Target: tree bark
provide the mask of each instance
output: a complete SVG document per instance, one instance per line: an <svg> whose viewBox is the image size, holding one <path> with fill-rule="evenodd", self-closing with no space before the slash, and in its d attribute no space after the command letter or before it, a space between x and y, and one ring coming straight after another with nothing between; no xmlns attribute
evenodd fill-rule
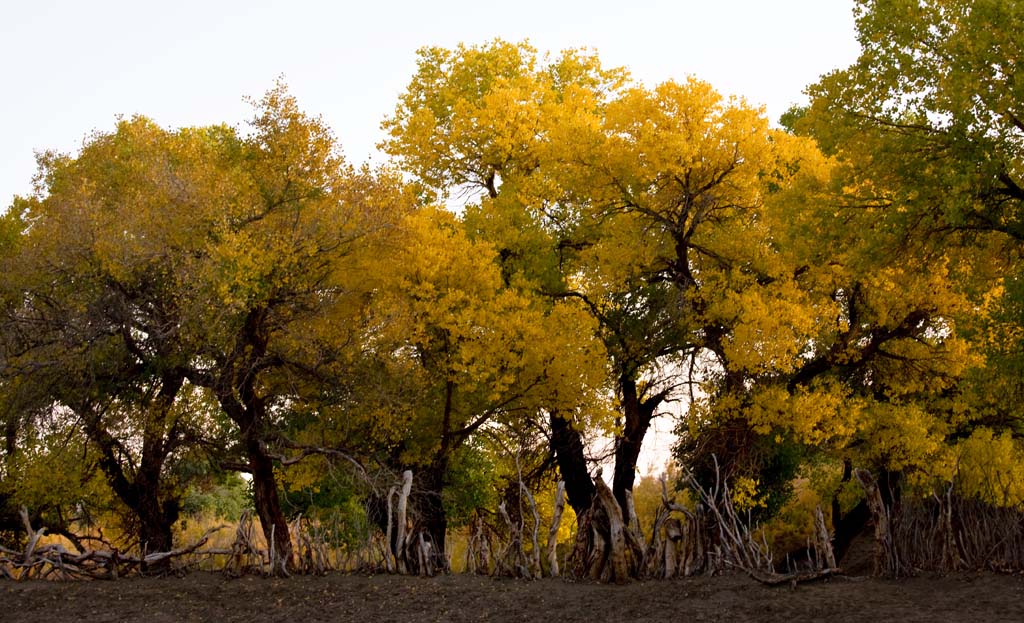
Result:
<svg viewBox="0 0 1024 623"><path fill-rule="evenodd" d="M390 509L390 493L389 497L389 516L388 539L394 555L398 572L404 574L408 572L407 563L408 500L410 495L413 479L413 474L411 470L405 470L402 475L402 485L398 498L396 526L394 540L391 544Z"/></svg>
<svg viewBox="0 0 1024 623"><path fill-rule="evenodd" d="M604 481L599 478L597 482L597 492L598 500L604 508L609 523L608 530L610 549L608 555L608 561L611 566L611 580L619 584L627 582L631 579L626 553L627 547L626 543L625 528L621 514L621 508L617 505L616 501Z"/></svg>
<svg viewBox="0 0 1024 623"><path fill-rule="evenodd" d="M148 553L167 552L173 549L173 526L179 518L180 506L178 496L167 491L163 471L168 457L180 442L178 428L172 420L172 410L177 396L184 384L184 376L176 371L162 375L160 390L146 420L143 437L143 445L139 467L133 486L137 493L137 513L141 521L139 534L143 558ZM146 564L146 570L164 568L170 558Z"/></svg>
<svg viewBox="0 0 1024 623"><path fill-rule="evenodd" d="M267 348L267 310L258 308L250 311L236 338L233 350L212 374L192 371L191 380L198 385L212 388L224 412L239 428L242 445L247 456L253 481L254 504L268 547L272 552L271 562L273 574L286 575L294 566L293 551L288 524L280 504L274 470L274 457L265 449L264 428L268 420L266 398L257 391L259 374L270 366Z"/></svg>
<svg viewBox="0 0 1024 623"><path fill-rule="evenodd" d="M393 525L393 499L396 493L396 487L392 486L387 495L386 521L385 532L385 541L386 547L385 558L386 568L389 573L395 572L397 568L397 561L398 557L394 539L395 529ZM409 472L409 479L411 487L411 472Z"/></svg>
<svg viewBox="0 0 1024 623"><path fill-rule="evenodd" d="M624 419L624 427L622 433L616 440L614 473L612 491L621 511L622 520L629 522L626 491L632 492L638 459L642 444L656 410L665 398L664 394L657 394L644 400L638 393L636 381L624 375L620 380L620 388Z"/></svg>
<svg viewBox="0 0 1024 623"><path fill-rule="evenodd" d="M274 472L273 459L267 455L258 439L250 437L246 441L246 449L249 457L253 480L254 504L268 547L274 552L271 558L272 572L276 575L287 575L288 571L294 567L293 552L289 528L280 504Z"/></svg>
<svg viewBox="0 0 1024 623"><path fill-rule="evenodd" d="M874 573L881 576L892 577L897 577L901 574L902 568L895 546L892 527L892 505L884 500L883 492L884 488L866 470L858 469L853 472L864 489L867 504L870 509L875 529L876 548L874 562Z"/></svg>
<svg viewBox="0 0 1024 623"><path fill-rule="evenodd" d="M558 534L565 502L565 481L558 481L557 486L551 524L549 531L547 546L547 556L549 573L551 577L558 577L560 572L557 554L557 548Z"/></svg>
<svg viewBox="0 0 1024 623"><path fill-rule="evenodd" d="M171 551L173 547L173 526L179 516L180 508L176 500L166 500L162 503L155 491L139 497L138 506L135 510L140 521L138 536L141 544L142 556L154 553Z"/></svg>
<svg viewBox="0 0 1024 623"><path fill-rule="evenodd" d="M5 457L8 461L12 460L17 448L18 423L15 414L8 414L8 418L4 424L4 441Z"/></svg>
<svg viewBox="0 0 1024 623"><path fill-rule="evenodd" d="M819 505L815 510L815 546L820 557L819 563L823 563L826 569L833 569L837 568L837 564L831 539L825 523L824 517Z"/></svg>
<svg viewBox="0 0 1024 623"><path fill-rule="evenodd" d="M594 483L589 473L585 456L583 440L578 430L572 427L571 422L556 412L550 412L550 423L552 431L550 444L558 465L569 503L576 514L578 526L582 519L583 514L591 507L596 491Z"/></svg>
<svg viewBox="0 0 1024 623"><path fill-rule="evenodd" d="M852 462L845 458L840 485L834 493L831 502L831 517L833 529L833 550L837 563L841 564L854 539L863 532L870 518L870 514L866 502L862 500L850 511L844 515L841 508L840 496L843 486L851 480L853 472Z"/></svg>

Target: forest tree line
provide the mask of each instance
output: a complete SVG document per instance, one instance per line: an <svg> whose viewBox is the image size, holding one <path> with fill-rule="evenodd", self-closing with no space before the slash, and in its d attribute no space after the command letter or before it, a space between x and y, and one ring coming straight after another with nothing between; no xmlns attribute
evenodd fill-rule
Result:
<svg viewBox="0 0 1024 623"><path fill-rule="evenodd" d="M178 524L198 492L245 481L264 535L288 566L293 554L288 522L295 513L342 507L382 524L388 490L407 469L416 477L410 504L443 569L446 535L505 500L564 481L568 504L581 518L599 498L590 441L612 437L610 492L627 522L642 446L654 417L678 414L676 463L699 484L725 478L737 502L766 521L792 500L795 480L824 492L838 556L866 523L868 501L852 487L856 468L875 474L887 505L948 491L998 509L1024 506L1024 263L1024 28L1024 4L1013 0L859 0L855 8L861 57L808 87L809 105L789 110L776 128L759 108L693 78L646 87L584 49L543 56L524 42L421 49L416 72L383 126L387 165L357 168L347 163L332 132L278 84L259 101L249 124L167 129L140 115L89 136L78 154L42 153L34 194L16 198L0 219L0 531L18 539L22 506L36 523L70 539L95 517L118 524L140 551L170 551Z"/></svg>

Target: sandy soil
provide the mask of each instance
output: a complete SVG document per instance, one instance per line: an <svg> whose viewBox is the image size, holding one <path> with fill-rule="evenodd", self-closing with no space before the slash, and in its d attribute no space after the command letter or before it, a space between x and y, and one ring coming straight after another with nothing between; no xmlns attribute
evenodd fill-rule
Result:
<svg viewBox="0 0 1024 623"><path fill-rule="evenodd" d="M839 578L791 587L768 588L740 575L612 586L551 580L532 582L457 575L430 579L390 576L333 575L282 580L251 577L230 580L218 574L194 573L182 578L144 579L66 583L0 581L0 622L40 621L227 621L355 621L368 623L438 621L528 621L568 623L606 621L826 621L833 623L852 621L985 621L1024 621L1024 577L984 574L889 581L859 578Z"/></svg>

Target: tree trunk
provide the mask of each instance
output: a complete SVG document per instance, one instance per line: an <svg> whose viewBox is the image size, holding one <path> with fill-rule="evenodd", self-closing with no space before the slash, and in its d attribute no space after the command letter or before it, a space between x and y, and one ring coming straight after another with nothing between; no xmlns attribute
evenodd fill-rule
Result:
<svg viewBox="0 0 1024 623"><path fill-rule="evenodd" d="M550 444L556 459L562 479L565 483L565 489L569 503L576 514L578 525L582 520L583 514L590 508L596 492L594 483L589 473L585 456L583 440L578 430L572 427L571 422L556 412L550 412L550 423L552 431Z"/></svg>
<svg viewBox="0 0 1024 623"><path fill-rule="evenodd" d="M447 457L439 457L432 465L422 472L423 476L420 480L423 488L417 506L419 514L422 519L423 530L429 535L432 544L431 563L434 568L444 573L449 571L446 554L447 517L443 499L443 495L448 466Z"/></svg>
<svg viewBox="0 0 1024 623"><path fill-rule="evenodd" d="M286 575L290 569L294 568L293 553L288 525L280 504L274 472L272 458L266 455L258 439L250 438L245 441L252 472L255 510L259 518L266 542L272 554L271 558L272 572L276 575Z"/></svg>
<svg viewBox="0 0 1024 623"><path fill-rule="evenodd" d="M623 376L620 380L620 387L624 420L624 427L622 433L616 440L614 473L612 491L618 504L624 521L629 521L626 491L632 492L638 459L644 438L657 408L665 398L664 394L658 394L645 400L638 395L636 380Z"/></svg>
<svg viewBox="0 0 1024 623"><path fill-rule="evenodd" d="M15 415L9 413L8 418L5 422L4 429L4 438L5 460L9 462L12 461L17 448L18 423Z"/></svg>
<svg viewBox="0 0 1024 623"><path fill-rule="evenodd" d="M820 506L815 509L815 548L817 549L819 558L819 564L823 564L825 569L836 569L837 565L831 540Z"/></svg>
<svg viewBox="0 0 1024 623"><path fill-rule="evenodd" d="M874 574L889 577L898 577L902 571L902 565L895 546L892 521L892 504L884 500L883 488L866 470L858 469L853 472L864 489L867 504L870 510L875 529L876 548L874 562Z"/></svg>
<svg viewBox="0 0 1024 623"><path fill-rule="evenodd" d="M407 557L408 501L411 491L413 479L413 474L411 470L405 470L402 475L402 486L398 494L396 525L393 532L391 525L391 493L389 493L388 504L388 522L387 539L396 562L396 568L399 573L404 574L408 573L407 562ZM396 489L392 487L392 493Z"/></svg>
<svg viewBox="0 0 1024 623"><path fill-rule="evenodd" d="M179 374L167 374L161 380L161 387L154 404L150 405L145 416L141 457L134 473L125 470L122 446L103 423L103 412L96 405L85 403L75 406L75 411L82 420L87 438L100 450L100 466L112 491L131 511L138 523L136 535L142 557L150 553L167 552L173 549L173 526L179 516L179 500L172 492L169 496L164 485L163 473L167 456L180 440L175 427L168 423L168 417L185 378ZM163 559L154 564L145 566L144 572L158 571L169 565L170 559Z"/></svg>
<svg viewBox="0 0 1024 623"><path fill-rule="evenodd" d="M859 536L865 533L872 518L872 513L867 500L862 500L845 515L841 514L837 491L833 496L832 505L833 547L836 562L840 567L854 540ZM900 495L900 474L881 469L877 482L878 493L885 509L890 515L899 503ZM852 463L845 461L842 483L849 482L853 475Z"/></svg>
<svg viewBox="0 0 1024 623"><path fill-rule="evenodd" d="M557 486L551 524L549 531L547 546L547 555L549 574L552 577L558 577L560 572L558 563L557 550L558 534L565 502L565 481L558 481Z"/></svg>
<svg viewBox="0 0 1024 623"><path fill-rule="evenodd" d="M176 500L166 500L162 504L157 487L140 489L135 512L140 522L138 535L143 556L153 553L167 552L173 550L173 526L179 515L179 507Z"/></svg>
<svg viewBox="0 0 1024 623"><path fill-rule="evenodd" d="M631 579L627 557L627 550L625 528L621 515L621 508L617 503L604 481L599 479L597 483L597 498L606 513L608 521L609 551L608 556L611 572L611 580L619 584L627 582Z"/></svg>
<svg viewBox="0 0 1024 623"><path fill-rule="evenodd" d="M293 552L289 529L278 496L273 458L265 449L265 427L268 420L267 399L257 391L259 372L263 370L267 355L267 308L256 308L249 312L239 333L236 337L234 349L214 375L197 374L193 382L213 389L225 414L238 426L252 477L255 509L269 550L273 575L286 575L294 566Z"/></svg>
<svg viewBox="0 0 1024 623"><path fill-rule="evenodd" d="M176 398L184 383L184 376L176 371L162 375L161 388L146 420L143 436L143 444L139 466L132 487L135 492L136 512L140 520L139 537L143 556L150 553L170 552L173 548L173 526L179 516L180 507L178 497L172 492L169 496L163 477L164 466L169 455L179 442L178 428L173 421L172 411ZM146 566L145 571L164 569L171 562L169 557Z"/></svg>

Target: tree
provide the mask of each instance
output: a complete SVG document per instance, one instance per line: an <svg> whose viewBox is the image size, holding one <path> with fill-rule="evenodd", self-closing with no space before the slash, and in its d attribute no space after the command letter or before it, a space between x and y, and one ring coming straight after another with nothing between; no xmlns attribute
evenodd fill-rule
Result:
<svg viewBox="0 0 1024 623"><path fill-rule="evenodd" d="M606 71L589 55L571 51L548 65L541 66L532 47L497 41L478 47L459 46L456 50L429 48L421 50L418 70L392 116L383 124L392 137L382 146L434 196L445 198L456 192L468 198L482 198L479 204L470 201L464 208L464 225L471 237L488 242L495 250L503 284L530 300L541 294L549 306L555 301L547 292L563 292L561 258L569 248L558 246L560 218L550 218L546 210L561 211L547 170L547 136L557 115L588 111L599 103L593 97L603 89L615 89L625 76L619 71ZM561 469L571 504L580 512L589 507L593 491L579 430L588 421L601 419L601 401L558 409L548 404L546 408Z"/></svg>
<svg viewBox="0 0 1024 623"><path fill-rule="evenodd" d="M371 270L381 278L370 322L379 327L373 346L375 354L388 360L392 383L406 387L402 401L387 405L387 410L405 415L391 420L399 427L391 460L395 468L412 468L420 492L419 516L434 548L435 564L443 568L448 515L445 503L455 457L473 445L486 448L501 456L503 440L529 428L540 409L569 409L586 400L601 380L601 348L593 343L589 318L572 304L554 304L505 286L491 244L470 240L454 215L438 208L423 208L406 220L393 248L380 256L385 263Z"/></svg>
<svg viewBox="0 0 1024 623"><path fill-rule="evenodd" d="M810 142L792 139L769 129L760 112L739 101L722 99L708 84L692 80L685 83L665 82L654 89L632 88L608 104L597 134L568 166L566 185L587 198L580 211L593 222L601 224L580 256L581 270L592 276L587 299L615 307L609 318L627 318L629 324L603 322L608 337L619 344L613 350L625 423L618 447L614 491L621 504L632 487L636 456L650 420L661 402L672 396L673 385L693 387L693 382L712 383L728 392L740 387L749 375L773 373L796 366L802 345L816 322L798 282L800 268L777 242L782 234L779 208L770 205L782 191L820 174L821 159ZM649 390L646 400L635 392L638 385Z"/></svg>
<svg viewBox="0 0 1024 623"><path fill-rule="evenodd" d="M703 82L665 83L652 90L629 86L624 71L603 69L595 57L571 51L542 63L532 48L497 41L483 47L421 51L420 69L386 127L393 136L384 146L427 185L443 195L459 187L479 191L481 200L466 207L465 221L471 232L497 246L506 283L561 300L578 300L597 322L597 334L609 356L610 385L617 395L622 418L616 434L615 495L624 513L639 451L652 417L689 382L684 371L709 357L718 360L725 384L742 385L743 371L795 366L816 322L796 281L798 270L772 242L779 216L765 209L766 196L807 176L821 175L821 159L810 142L772 131L757 110L737 101L725 101ZM588 508L588 476L574 432L552 419L562 475L569 483L570 501Z"/></svg>
<svg viewBox="0 0 1024 623"><path fill-rule="evenodd" d="M16 201L7 217L17 222L22 237L14 252L3 257L5 275L3 332L4 388L9 411L9 437L16 437L19 422L51 412L70 414L98 454L97 459L114 493L134 514L142 550L169 551L181 488L168 479L171 463L181 459L182 451L202 440L202 415L184 407L185 382L173 275L182 258L172 250L187 235L181 226L190 201L210 200L211 179L201 160L225 136L222 128L170 134L142 117L120 122L115 133L93 135L76 159L47 153L40 158L40 190L35 197Z"/></svg>
<svg viewBox="0 0 1024 623"><path fill-rule="evenodd" d="M1020 326L1024 317L1009 318L1005 313L1018 308L1024 193L1020 192L1024 173L1024 113L1021 109L1022 86L1015 70L1024 40L1015 25L1024 17L1024 6L1019 2L972 2L939 0L918 2L858 2L856 13L862 53L855 65L829 75L809 88L813 104L795 124L797 131L811 134L841 160L848 207L871 206L881 226L891 232L891 246L905 253L928 253L936 257L952 246L963 250L952 267L963 291L969 295L980 313L961 318L973 326L971 332L995 364L977 378L1010 380L1014 375L991 374L1017 366L1005 356L1015 348L1004 340L988 341L981 336L995 332L1006 336L1007 322ZM1020 388L1000 381L1001 392L1019 393ZM1020 417L999 408L1003 423ZM984 319L997 307L1001 310L991 326Z"/></svg>
<svg viewBox="0 0 1024 623"><path fill-rule="evenodd" d="M987 341L982 335L996 333L1005 337L1006 322L1020 324L1024 319L1006 316L1019 306L1020 251L1024 164L1022 86L1015 70L1024 40L1015 25L1024 17L1024 6L1019 2L975 2L938 0L919 2L859 2L856 14L863 54L853 66L831 74L809 89L813 103L795 129L814 135L844 163L843 181L851 190L847 201L852 207L872 202L879 221L892 233L892 240L915 252L937 256L951 247L955 252L954 277L973 304L971 311L960 318L974 340L999 366L987 366L989 380L1003 376L999 372L1014 367L1003 355L1011 345L1003 340Z"/></svg>
<svg viewBox="0 0 1024 623"><path fill-rule="evenodd" d="M266 94L253 125L254 133L239 143L232 155L240 177L233 189L237 194L209 230L202 253L188 271L189 288L181 293L188 328L196 337L196 347L184 374L192 382L211 391L225 414L238 428L240 448L253 479L254 503L268 543L273 543L280 571L292 564L290 536L278 496L274 462L282 457L273 447L291 445L280 435L290 406L321 395L317 385L345 376L346 367L363 342L365 308L369 304L373 277L358 270L362 256L376 253L390 226L412 208L411 197L394 176L349 168L338 153L329 130L318 120L304 115L282 86Z"/></svg>
<svg viewBox="0 0 1024 623"><path fill-rule="evenodd" d="M1024 13L1021 2L950 0L859 0L855 11L862 54L853 66L833 72L808 89L813 101L798 129L813 133L828 152L847 154L853 179L870 180L887 194L873 197L879 205L904 205L905 211L885 210L886 222L922 233L998 231L1020 242L1023 237L1021 164L1024 159L1024 111L1020 108L1024 91L1016 66L1024 40L1018 27ZM867 199L870 187L864 185L855 198Z"/></svg>
<svg viewBox="0 0 1024 623"><path fill-rule="evenodd" d="M888 479L947 479L965 458L962 441L978 426L1016 427L1020 411L1009 401L992 401L993 390L1003 396L1020 392L1008 355L1017 339L1009 337L1013 285L1019 274L1022 157L1021 86L1013 71L1023 40L1014 25L1023 17L1020 2L876 1L858 1L855 12L862 54L851 67L833 72L809 88L811 106L790 112L783 121L798 133L813 136L836 163L829 200L835 207L813 226L813 235L832 240L819 258L835 266L832 298L838 306L837 331L815 339L822 346L788 382L789 393L813 395L815 386L833 385L847 433L829 443L845 459L848 478L851 463L870 466ZM859 234L844 240L841 226Z"/></svg>
<svg viewBox="0 0 1024 623"><path fill-rule="evenodd" d="M324 397L318 386L342 376L361 339L363 310L369 299L370 285L356 263L358 253L374 253L374 238L411 207L411 197L394 177L345 166L325 125L299 112L296 103L281 86L266 94L248 137L224 126L169 132L142 118L122 122L115 134L92 136L77 158L47 156L42 161L40 195L21 206L26 238L12 264L11 297L17 301L4 332L8 371L21 387L23 374L44 375L50 399L73 410L98 449L113 490L139 515L147 548L157 547L151 533L159 532L167 549L180 491L166 498L160 485L175 451L203 436L202 409L196 409L192 395L209 396L235 427L233 449L245 460L230 463L252 474L256 510L280 571L291 563L291 541L278 498L274 463L290 445L282 435L289 408ZM138 469L128 470L137 442L117 439L116 430L142 438Z"/></svg>

